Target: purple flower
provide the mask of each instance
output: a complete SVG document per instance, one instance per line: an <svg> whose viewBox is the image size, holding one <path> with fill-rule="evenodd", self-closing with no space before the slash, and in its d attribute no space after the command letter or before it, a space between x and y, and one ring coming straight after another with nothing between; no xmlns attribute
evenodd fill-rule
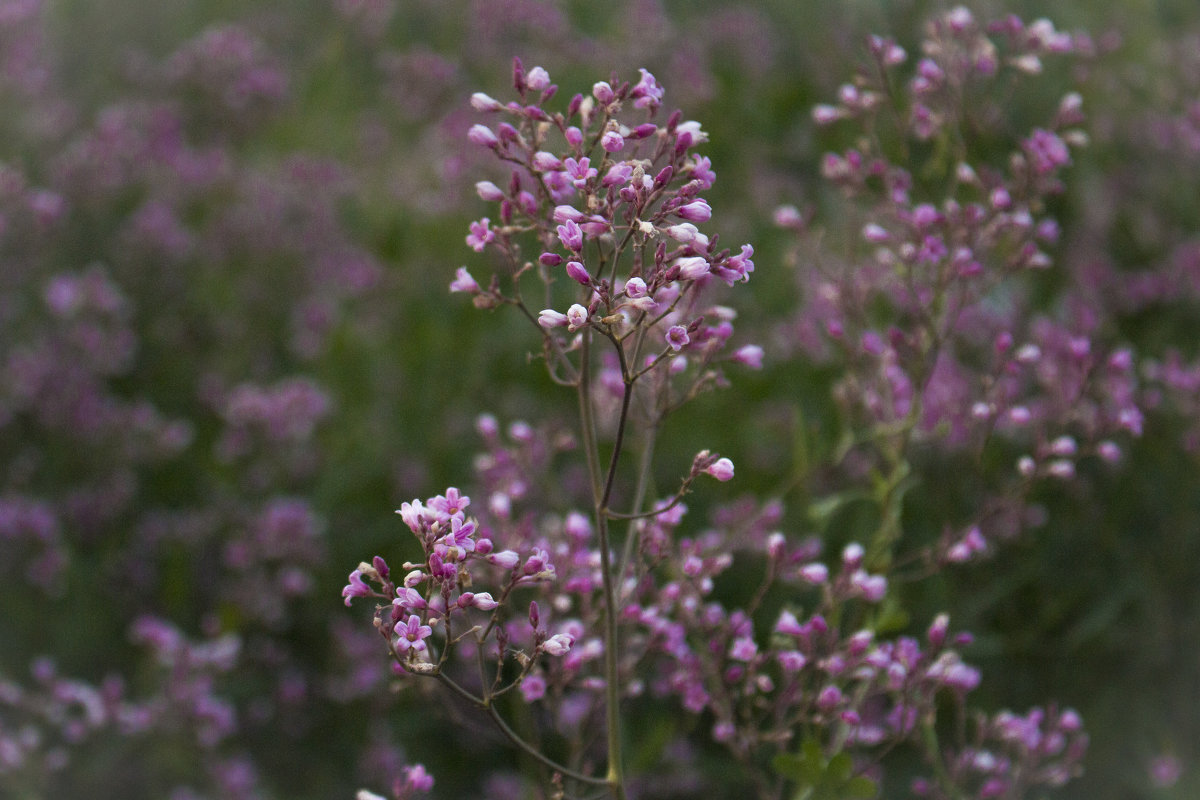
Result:
<svg viewBox="0 0 1200 800"><path fill-rule="evenodd" d="M567 157L563 163L568 175L572 180L574 186L578 189L583 189L589 179L595 177L598 173L597 169L590 167L590 159L586 157L581 158L577 160L571 157Z"/></svg>
<svg viewBox="0 0 1200 800"><path fill-rule="evenodd" d="M577 253L581 252L583 248L583 232L579 225L573 220L567 220L564 224L557 226L557 230L558 236L564 248Z"/></svg>
<svg viewBox="0 0 1200 800"><path fill-rule="evenodd" d="M407 653L411 651L421 652L426 650L426 644L424 640L432 634L432 629L427 625L422 625L420 617L414 614L409 616L407 622L400 622L396 624L394 631L398 637L394 648L400 653Z"/></svg>
<svg viewBox="0 0 1200 800"><path fill-rule="evenodd" d="M710 273L710 265L707 259L701 256L692 256L678 259L675 264L679 269L679 278L685 280L695 280Z"/></svg>
<svg viewBox="0 0 1200 800"><path fill-rule="evenodd" d="M530 673L523 678L519 688L525 701L530 703L540 699L544 696L547 688L545 680L540 673Z"/></svg>
<svg viewBox="0 0 1200 800"><path fill-rule="evenodd" d="M364 582L361 571L357 569L350 573L349 578L349 583L342 589L342 595L345 599L345 605L349 607L353 598L371 596L375 594L371 587Z"/></svg>
<svg viewBox="0 0 1200 800"><path fill-rule="evenodd" d="M407 792L427 792L431 790L434 784L434 779L428 772L424 766L418 763L405 767L404 787Z"/></svg>
<svg viewBox="0 0 1200 800"><path fill-rule="evenodd" d="M611 103L615 98L615 93L612 87L608 82L602 81L594 83L592 92L597 101L603 104Z"/></svg>
<svg viewBox="0 0 1200 800"><path fill-rule="evenodd" d="M478 221L470 223L470 231L466 238L466 243L470 246L477 252L482 252L486 245L495 239L495 233L489 228L490 219L485 217Z"/></svg>
<svg viewBox="0 0 1200 800"><path fill-rule="evenodd" d="M472 294L478 294L481 290L479 285L464 266L457 269L455 274L455 278L450 284L449 288L451 292L466 292Z"/></svg>
<svg viewBox="0 0 1200 800"><path fill-rule="evenodd" d="M644 68L640 68L641 80L634 86L630 96L634 98L634 107L655 109L661 105L664 91L658 84L654 76Z"/></svg>
<svg viewBox="0 0 1200 800"><path fill-rule="evenodd" d="M412 588L408 587L401 587L397 592L397 596L393 604L411 613L425 608L427 604L424 598L419 592Z"/></svg>
<svg viewBox="0 0 1200 800"><path fill-rule="evenodd" d="M602 147L606 152L611 153L618 152L624 148L625 142L620 133L614 130L608 130L602 136L600 142Z"/></svg>
<svg viewBox="0 0 1200 800"><path fill-rule="evenodd" d="M670 327L666 335L667 342L672 349L677 352L691 341L686 328L680 325L675 325Z"/></svg>
<svg viewBox="0 0 1200 800"><path fill-rule="evenodd" d="M468 592L463 592L458 599L457 603L460 608L475 608L485 611L492 610L496 608L498 604L489 592L476 593Z"/></svg>
<svg viewBox="0 0 1200 800"><path fill-rule="evenodd" d="M674 213L683 218L692 222L706 222L711 218L712 210L707 201L701 199L697 199L676 209Z"/></svg>
<svg viewBox="0 0 1200 800"><path fill-rule="evenodd" d="M582 263L575 261L568 261L566 268L567 275L585 287L589 286L591 282L590 276Z"/></svg>

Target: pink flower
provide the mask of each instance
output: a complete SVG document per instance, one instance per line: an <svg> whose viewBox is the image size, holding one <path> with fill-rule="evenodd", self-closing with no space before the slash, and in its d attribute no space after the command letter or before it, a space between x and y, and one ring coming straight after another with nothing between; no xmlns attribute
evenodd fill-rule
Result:
<svg viewBox="0 0 1200 800"><path fill-rule="evenodd" d="M667 342L672 349L677 352L689 343L690 339L687 330L684 326L676 325L669 328L666 337Z"/></svg>
<svg viewBox="0 0 1200 800"><path fill-rule="evenodd" d="M466 243L470 246L477 252L482 252L486 245L494 240L495 236L494 232L489 228L490 222L489 218L485 217L478 221L470 223L470 231L466 238Z"/></svg>
<svg viewBox="0 0 1200 800"><path fill-rule="evenodd" d="M481 290L479 285L464 266L457 269L455 274L455 278L451 283L449 288L451 292L466 292L472 294L478 294Z"/></svg>
<svg viewBox="0 0 1200 800"><path fill-rule="evenodd" d="M434 784L434 780L423 765L419 764L414 764L404 768L405 777L404 780L405 789L409 792L427 792L431 790Z"/></svg>
<svg viewBox="0 0 1200 800"><path fill-rule="evenodd" d="M604 150L609 153L613 153L618 152L624 148L624 139L621 134L614 130L609 130L602 135L601 140L601 145Z"/></svg>
<svg viewBox="0 0 1200 800"><path fill-rule="evenodd" d="M711 218L712 210L707 201L701 199L697 199L676 209L674 213L683 218L692 222L703 222L707 221Z"/></svg>
<svg viewBox="0 0 1200 800"><path fill-rule="evenodd" d="M639 108L656 108L662 104L663 90L658 84L654 76L645 69L640 68L641 80L634 86L630 96L634 98L634 107Z"/></svg>
<svg viewBox="0 0 1200 800"><path fill-rule="evenodd" d="M349 576L349 583L342 589L342 595L345 599L345 605L349 607L353 598L372 596L374 592L369 585L364 582L361 571L356 568Z"/></svg>
<svg viewBox="0 0 1200 800"><path fill-rule="evenodd" d="M420 618L415 614L409 616L407 622L400 622L396 624L394 631L398 637L394 648L400 653L406 653L410 651L421 652L427 649L425 641L432 633L432 629L427 625L422 625Z"/></svg>

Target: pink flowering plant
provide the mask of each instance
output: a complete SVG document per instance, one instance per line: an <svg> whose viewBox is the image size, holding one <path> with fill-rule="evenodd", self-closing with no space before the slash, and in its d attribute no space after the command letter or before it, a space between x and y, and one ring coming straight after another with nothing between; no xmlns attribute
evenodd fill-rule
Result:
<svg viewBox="0 0 1200 800"><path fill-rule="evenodd" d="M469 142L492 152L510 177L476 184L479 197L496 209L469 226L467 246L495 256L492 276L482 282L461 267L450 286L483 310L512 305L532 324L551 378L577 395L577 434L515 422L504 435L490 414L478 419L487 450L476 462L486 506L478 510L457 488L397 511L423 553L396 572L381 556L353 571L342 596L376 600L375 624L399 675L432 678L487 716L506 738L540 764L544 790L563 796L630 796L643 777L628 773L629 752L644 745L623 721L640 702L675 702L698 720L762 797L874 797L880 790L882 764L893 751L917 753L933 772L909 787L919 797L1019 797L1034 785L1060 785L1077 772L1087 741L1077 712L1035 709L1027 714L969 715L965 701L981 677L959 654L971 636L951 633L947 614L937 615L922 637L895 636L904 614L890 582L911 444L940 421L920 399L940 373L963 316L1011 273L1048 266L1035 243L1052 225L1033 216L1070 154L1059 134L1041 129L1022 143L1014 177L957 166L950 185L981 194L985 203L915 203L910 175L879 157L855 152L827 158L825 172L854 198L881 181L888 194L883 213L863 231L881 249L876 265L845 272L859 291L827 290L826 299L888 297L894 305L891 341L868 331L862 307L831 301L824 334L835 343L875 337L864 358L849 356L848 419L869 420L860 446L874 457L885 514L868 547L852 541L830 563L819 538L784 534L779 501L743 503L717 511L714 528L690 535L685 500L699 477L733 480L733 462L706 450L697 454L673 493L658 495L652 480L655 437L666 417L708 388L726 385L725 366L760 367L763 350L752 343L734 349L733 311L715 303L715 293L749 280L753 248L721 249L717 233L701 231L714 212L702 195L716 179L709 160L694 151L708 136L678 111L661 118L664 91L644 68L638 82L603 81L551 111L558 90L545 70L516 62L513 75L518 100L507 103L476 93L470 105L496 122L471 126ZM912 83L914 136L929 140L952 119L928 61ZM958 10L935 23L926 50L941 42L995 60L994 44ZM942 542L922 556L927 570L973 559L992 547L977 523L958 540ZM884 96L868 81L842 89L842 106L817 108L821 121L874 115ZM756 588L732 605L716 584L739 555L760 575ZM1009 411L1022 380L1017 376L972 403L976 425ZM541 709L533 733L518 732L506 716L506 694ZM872 40L882 80L906 58L893 42ZM946 56L946 68L994 74L1001 64L965 62L957 51ZM1017 49L1016 61L1051 47L1036 36ZM1053 444L1023 477L1052 468ZM582 474L559 465L572 455L583 462Z"/></svg>

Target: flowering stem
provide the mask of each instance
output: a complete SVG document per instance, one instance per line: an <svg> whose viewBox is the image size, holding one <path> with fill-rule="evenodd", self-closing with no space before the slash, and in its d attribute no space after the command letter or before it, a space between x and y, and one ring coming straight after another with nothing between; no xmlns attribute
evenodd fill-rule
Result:
<svg viewBox="0 0 1200 800"><path fill-rule="evenodd" d="M621 410L603 492L596 500L595 512L600 550L605 614L605 685L608 749L608 780L614 799L624 800L622 749L619 706L620 692L618 662L618 637L616 589L612 563L608 508L612 495L634 388L634 379L629 374L622 349L618 344L616 348L625 380Z"/></svg>
<svg viewBox="0 0 1200 800"><path fill-rule="evenodd" d="M516 746L552 770L568 778L591 785L605 785L609 783L608 779L593 777L561 765L543 754L540 750L527 742L511 728L499 713L494 704L483 698L479 697L439 671L437 676L441 682L465 699L485 710L502 733Z"/></svg>

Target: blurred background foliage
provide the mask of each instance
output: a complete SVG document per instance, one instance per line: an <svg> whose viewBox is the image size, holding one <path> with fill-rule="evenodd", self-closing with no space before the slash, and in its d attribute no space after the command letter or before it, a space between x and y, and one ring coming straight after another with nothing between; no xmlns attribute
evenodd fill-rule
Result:
<svg viewBox="0 0 1200 800"><path fill-rule="evenodd" d="M179 681L130 639L130 623L148 613L170 621L189 639L237 633L241 660L206 687L233 705L239 723L210 747L194 741L195 707L152 737L103 733L67 746L66 765L0 774L5 796L344 798L408 758L428 764L444 797L467 796L490 769L511 759L480 730L451 726L426 711L448 699L414 690L392 694L365 618L338 601L345 575L367 553L397 557L407 545L391 512L401 501L471 484L475 415L488 410L503 420L568 421L574 404L543 376L528 325L514 314L482 312L446 290L457 265L486 274L486 260L463 245L468 222L485 213L471 186L493 168L465 142L472 90L507 98L511 57L546 67L567 97L614 73L627 80L643 65L660 78L669 105L702 122L718 181L708 197L727 243L754 242L756 275L731 302L741 313L738 336L767 346L767 367L688 407L666 425L655 477L670 487L702 446L732 457L738 480L689 499L699 512L738 493L774 496L802 458L821 464L837 445L832 366L781 357L808 253L770 223L777 204L799 205L832 251L848 247L838 197L819 179L820 154L849 145L840 129L816 130L809 113L864 63L867 33L891 35L911 51L935 2L400 0L124 2L0 1L2 213L0 256L0 494L0 679L26 687L36 658L51 655L60 673L95 685L120 674L131 698L169 696ZM985 674L977 704L1021 709L1051 699L1080 709L1093 737L1087 773L1059 796L1127 800L1200 795L1200 481L1193 419L1154 414L1120 470L1085 472L1073 486L1041 497L1048 522L986 561L905 590L914 631L944 607L978 640L968 654ZM1160 272L1198 246L1200 147L1160 135L1163 120L1195 112L1200 90L1200 13L1193 2L1058 2L1050 10L1059 30L1084 30L1113 45L1074 72L1052 69L1006 110L1013 135L1026 131L1074 84L1083 93L1092 141L1072 166L1058 214L1065 233L1039 296L1051 308L1063 282L1084 281L1097 260L1119 275ZM1112 336L1152 359L1197 357L1197 293L1116 312ZM969 497L956 494L954 462L932 454L905 505L905 527L918 537ZM289 500L310 549L271 551L267 517ZM84 310L54 311L56 279L87 275L102 296ZM871 525L849 509L825 526L832 549ZM1173 788L1155 788L1147 770L1163 754L1180 758L1184 775ZM802 495L790 491L783 528L798 537L814 532ZM1046 14L1045 3L975 3L977 16ZM667 740L674 723L663 708L645 713ZM0 733L26 724L15 711L0 709ZM735 787L712 775L714 796ZM49 514L38 529L30 503Z"/></svg>

